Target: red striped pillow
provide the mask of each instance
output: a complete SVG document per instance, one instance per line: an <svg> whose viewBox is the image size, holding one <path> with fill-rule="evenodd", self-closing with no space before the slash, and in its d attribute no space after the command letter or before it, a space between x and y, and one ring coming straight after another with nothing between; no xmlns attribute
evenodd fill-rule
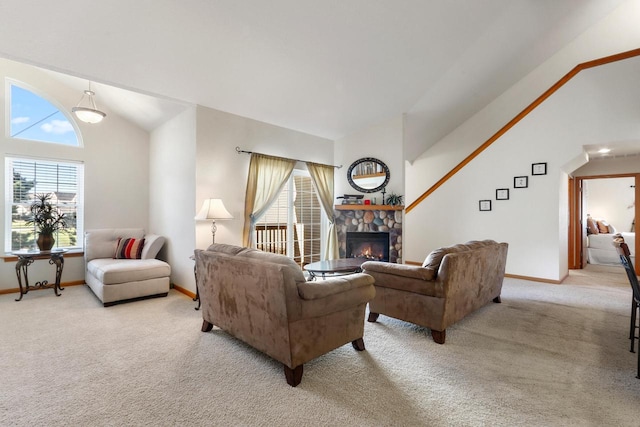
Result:
<svg viewBox="0 0 640 427"><path fill-rule="evenodd" d="M144 244L145 239L123 238L118 238L116 247L116 251L114 257L116 259L141 259L141 256Z"/></svg>

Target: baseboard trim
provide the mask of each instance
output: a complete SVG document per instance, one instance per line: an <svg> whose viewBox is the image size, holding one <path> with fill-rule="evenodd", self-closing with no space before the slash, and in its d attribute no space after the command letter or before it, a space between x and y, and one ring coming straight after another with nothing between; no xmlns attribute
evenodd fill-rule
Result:
<svg viewBox="0 0 640 427"><path fill-rule="evenodd" d="M196 297L196 294L191 291L184 288L178 285L174 284L173 283L173 288L177 291L182 293L188 296L193 299Z"/></svg>
<svg viewBox="0 0 640 427"><path fill-rule="evenodd" d="M562 280L557 280L534 277L510 274L505 274L505 277L523 280L553 284L561 284L568 276L568 274L561 279Z"/></svg>
<svg viewBox="0 0 640 427"><path fill-rule="evenodd" d="M81 281L75 281L65 282L60 284L61 288L72 286L84 285L85 281L83 280L79 280ZM20 291L19 287L15 287L17 288L5 289L0 289L0 295L5 294L19 293ZM34 291L35 290L43 290L41 289L31 289L30 292ZM42 288L45 289L47 288Z"/></svg>

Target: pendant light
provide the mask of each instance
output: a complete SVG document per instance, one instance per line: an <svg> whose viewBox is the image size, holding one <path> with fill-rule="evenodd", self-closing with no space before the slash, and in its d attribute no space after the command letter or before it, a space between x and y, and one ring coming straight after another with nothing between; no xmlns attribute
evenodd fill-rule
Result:
<svg viewBox="0 0 640 427"><path fill-rule="evenodd" d="M72 111L78 119L86 123L93 124L101 122L106 115L105 113L97 109L94 98L95 94L91 89L91 82L89 82L89 90L85 90L77 106L73 107ZM85 103L83 107L83 102Z"/></svg>

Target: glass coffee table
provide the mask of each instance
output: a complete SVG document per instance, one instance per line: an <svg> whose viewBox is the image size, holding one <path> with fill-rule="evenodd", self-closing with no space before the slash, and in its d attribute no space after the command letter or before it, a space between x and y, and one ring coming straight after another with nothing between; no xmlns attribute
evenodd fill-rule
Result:
<svg viewBox="0 0 640 427"><path fill-rule="evenodd" d="M315 280L315 279L319 273L324 279L327 274L338 275L351 274L361 272L361 265L369 259L363 258L344 258L340 259L320 261L308 264L304 266L304 270L308 272L310 276L309 280Z"/></svg>

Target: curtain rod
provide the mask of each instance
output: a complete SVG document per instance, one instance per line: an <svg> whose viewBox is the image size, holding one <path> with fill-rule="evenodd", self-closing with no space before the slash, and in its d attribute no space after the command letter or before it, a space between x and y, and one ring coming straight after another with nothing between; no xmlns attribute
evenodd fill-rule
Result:
<svg viewBox="0 0 640 427"><path fill-rule="evenodd" d="M295 159L291 159L289 160L294 160L299 162L320 164L324 166L328 166L333 167L338 169L342 168L342 165L331 165L323 164L315 162L310 162L305 160ZM243 153L248 154L252 154L255 152L250 151L246 151L239 148L241 147L236 146L235 149L238 154L242 154ZM263 153L255 153L257 154L268 155ZM274 157L281 157L279 156L271 156Z"/></svg>

